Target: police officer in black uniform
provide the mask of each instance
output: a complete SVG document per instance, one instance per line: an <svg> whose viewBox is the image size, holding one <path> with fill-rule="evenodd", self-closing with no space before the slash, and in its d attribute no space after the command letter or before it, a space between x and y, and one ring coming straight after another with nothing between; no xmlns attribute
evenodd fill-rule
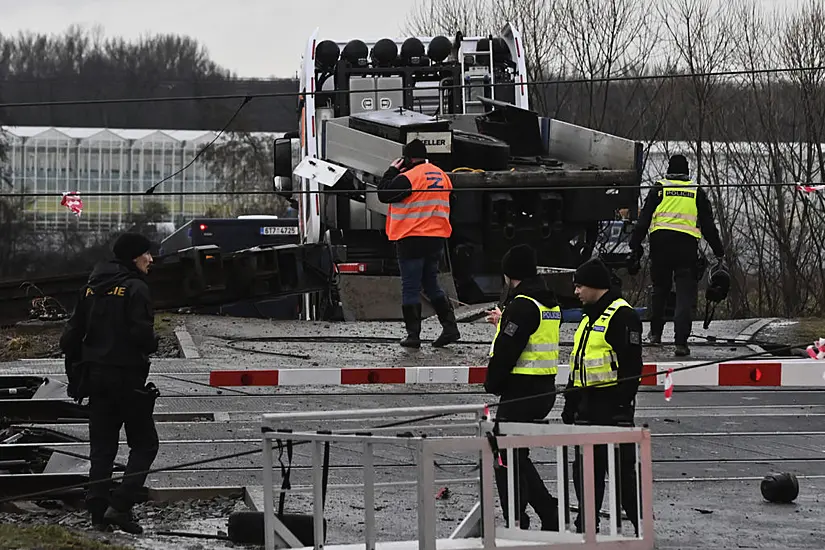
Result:
<svg viewBox="0 0 825 550"><path fill-rule="evenodd" d="M717 266L722 264L724 257L724 248L715 224L711 205L706 193L690 179L688 162L684 156L678 154L671 157L665 178L657 182L647 196L629 244L632 252L631 273L637 272L642 254L642 242L650 228L650 241L651 279L653 287L649 341L655 345L661 344L665 310L671 290L675 282L676 299L674 317L675 341L675 356L686 356L690 354L688 342L692 326L692 311L697 301L699 273L699 257L698 240L705 237L717 260Z"/></svg>
<svg viewBox="0 0 825 550"><path fill-rule="evenodd" d="M503 312L499 316L498 308L488 316L488 321L497 325L488 366L484 390L501 397L495 418L500 421L526 422L544 419L553 408L556 376L559 352L559 329L561 313L554 294L537 275L537 261L535 251L526 244L512 247L503 258L502 266L508 292ZM530 526L526 510L528 503L540 518L542 531L558 531L558 500L551 496L529 456L529 449L519 449L514 453L518 460L518 483L519 505L516 510L520 528L525 530ZM505 469L496 469L496 481L505 517L508 518L507 474Z"/></svg>
<svg viewBox="0 0 825 550"><path fill-rule="evenodd" d="M621 296L620 292L611 288L611 274L600 258L594 258L581 265L574 274L575 293L583 303L583 317L576 332L570 360L570 377L568 381L562 418L565 424L620 426L633 427L635 411L635 399L639 384L642 370L641 321L636 311ZM635 446L631 444L620 445L620 467L621 503L638 534ZM597 512L601 507L604 495L605 476L607 472L607 446L594 446L595 482L595 505ZM574 484L579 503L583 500L581 456L576 456L573 467ZM582 532L582 511L575 521L578 532ZM617 383L617 379L632 379Z"/></svg>
<svg viewBox="0 0 825 550"><path fill-rule="evenodd" d="M86 499L94 528L107 531L112 524L129 533L140 534L143 528L133 519L131 510L146 479L146 473L130 474L149 471L158 451L158 437L153 418L154 403L158 393L154 385L146 383L150 367L149 356L158 349L158 342L154 329L154 317L149 288L145 280L152 262L151 242L140 234L126 233L117 239L113 248L115 259L95 266L60 340L60 347L65 352L70 396L78 400L89 397L90 483ZM130 452L124 478L119 486L110 493L111 482L101 482L111 478L114 461L118 451L120 430L124 424Z"/></svg>

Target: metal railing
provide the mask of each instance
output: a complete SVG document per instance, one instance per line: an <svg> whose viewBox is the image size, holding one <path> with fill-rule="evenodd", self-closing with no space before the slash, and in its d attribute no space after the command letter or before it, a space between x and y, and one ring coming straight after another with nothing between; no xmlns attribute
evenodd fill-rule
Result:
<svg viewBox="0 0 825 550"><path fill-rule="evenodd" d="M313 536L314 548L320 550L326 547L324 523L324 467L322 460L324 445L331 443L356 443L363 446L364 546L345 544L349 548L375 549L382 544L376 541L374 449L377 445L406 446L416 451L417 539L404 541L400 548L431 550L448 546L452 550L505 546L509 549L553 548L558 550L616 548L631 550L649 550L653 549L652 465L650 432L646 429L597 426L570 426L546 423L495 423L489 420L484 404L440 407L375 409L266 414L262 418L265 549L274 550L277 545L295 548L305 547L275 514L275 493L273 474L273 440L308 442L312 448ZM508 498L509 528L496 527L495 474L499 451L507 454L507 465L515 464L513 449L555 447L559 505L558 509L560 532L529 531L515 527L517 498ZM479 500L447 540L436 538L436 504L433 496L436 458L448 452L479 455L478 482ZM611 525L609 534L596 534L594 446L608 445L610 458L618 444L637 446L637 501L639 533L635 537L621 535L617 483L617 468L612 459L607 461L609 478L606 482ZM446 422L419 427L430 429L469 429L467 435L440 436L401 434L395 436L373 433L367 428L357 431L291 431L288 426L309 421L328 422L359 419L386 423L389 418L412 418L462 414L475 416L475 423ZM568 528L568 487L566 449L574 446L581 450L584 533L571 532ZM514 495L514 468L507 467L508 495ZM380 485L410 485L405 480Z"/></svg>

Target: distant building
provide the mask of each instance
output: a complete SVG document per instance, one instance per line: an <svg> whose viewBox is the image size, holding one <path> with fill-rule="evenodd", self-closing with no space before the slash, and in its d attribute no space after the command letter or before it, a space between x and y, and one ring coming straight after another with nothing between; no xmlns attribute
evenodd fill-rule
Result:
<svg viewBox="0 0 825 550"><path fill-rule="evenodd" d="M216 195L157 195L92 197L88 193L127 192L140 193L180 169L192 160L200 147L214 139L216 134L210 131L132 130L92 128L25 127L4 127L9 149L7 161L0 172L3 192L52 193L79 192L85 206L79 219L61 204L61 196L29 199L25 206L26 214L38 230L58 230L71 226L86 231L106 231L120 227L127 221L129 213L141 213L144 201L157 201L168 205L170 216L162 222L176 222L194 216L202 216L208 207L221 199ZM218 181L199 159L184 171L159 186L155 192L191 192L216 191Z"/></svg>

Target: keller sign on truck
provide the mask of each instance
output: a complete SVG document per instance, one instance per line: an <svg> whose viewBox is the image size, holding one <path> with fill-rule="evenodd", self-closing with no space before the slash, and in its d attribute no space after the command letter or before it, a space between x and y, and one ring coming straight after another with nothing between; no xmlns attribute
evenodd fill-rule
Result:
<svg viewBox="0 0 825 550"><path fill-rule="evenodd" d="M421 140L426 147L429 153L438 154L448 154L452 152L452 132L408 132L407 143L415 139Z"/></svg>

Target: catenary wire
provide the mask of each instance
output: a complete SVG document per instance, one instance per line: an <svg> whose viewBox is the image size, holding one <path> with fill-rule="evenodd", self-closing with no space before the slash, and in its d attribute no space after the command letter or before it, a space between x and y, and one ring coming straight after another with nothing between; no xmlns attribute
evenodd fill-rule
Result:
<svg viewBox="0 0 825 550"><path fill-rule="evenodd" d="M145 191L144 194L153 194L155 189L162 184L180 174L193 165L196 160L209 149L228 128L247 104L252 100L248 97L245 97L243 101L238 107L228 121L207 145L199 150L188 163L177 171L154 184Z"/></svg>
<svg viewBox="0 0 825 550"><path fill-rule="evenodd" d="M481 192L536 191L540 192L557 191L620 190L652 189L653 185L628 185L607 184L582 186L566 185L556 186L552 185L536 186L491 185L486 187L454 187L450 193ZM797 187L801 185L823 185L818 182L807 183L791 182L782 182L754 183L685 184L685 188L728 188ZM154 196L226 196L267 195L278 194L272 190L251 190L247 191L177 191L153 193ZM294 195L352 195L378 193L377 187L369 189L351 190L340 189L296 190L290 192ZM5 192L0 194L0 198L62 198L63 192L27 193L15 193ZM79 197L103 197L142 196L147 193L142 192L78 192ZM444 192L444 189L423 189L418 192ZM530 172L514 172L514 174L525 174ZM798 191L807 195L802 189Z"/></svg>
<svg viewBox="0 0 825 550"><path fill-rule="evenodd" d="M101 483L109 483L113 481L119 481L127 477L172 471L186 468L260 453L262 449L243 451L176 465L142 471L123 475L116 478L95 481L91 481L0 499L0 504L10 502L44 496L69 489L85 488ZM618 379L615 383L627 382L664 374L681 372L725 362L749 359L768 354L767 350L727 358L714 360L686 366L636 375ZM610 384L614 382L601 382L585 388L574 387L518 398L510 399L487 405L488 409L534 399L547 398ZM359 433L365 433L374 430L403 426L449 416L453 413L438 413L389 423L352 431ZM786 349L805 347L809 342L803 342L793 345L789 345ZM295 441L293 447L304 444L310 443L310 441Z"/></svg>
<svg viewBox="0 0 825 550"><path fill-rule="evenodd" d="M245 94L233 94L190 96L167 96L159 97L65 100L33 102L0 103L0 109L115 104L170 102L181 101L219 101L245 99L291 97L359 93L359 90L332 90L300 91L292 92L268 92ZM652 75L633 75L532 81L524 82L500 82L485 84L485 86L509 86L524 87L548 85L564 85L615 82L627 82L645 80L664 80L669 79L750 76L762 74L777 74L815 71L822 70L825 66L819 66L749 69ZM382 92L401 92L421 89L414 87L382 88ZM476 88L477 86L467 84L443 85L442 89L453 89Z"/></svg>

